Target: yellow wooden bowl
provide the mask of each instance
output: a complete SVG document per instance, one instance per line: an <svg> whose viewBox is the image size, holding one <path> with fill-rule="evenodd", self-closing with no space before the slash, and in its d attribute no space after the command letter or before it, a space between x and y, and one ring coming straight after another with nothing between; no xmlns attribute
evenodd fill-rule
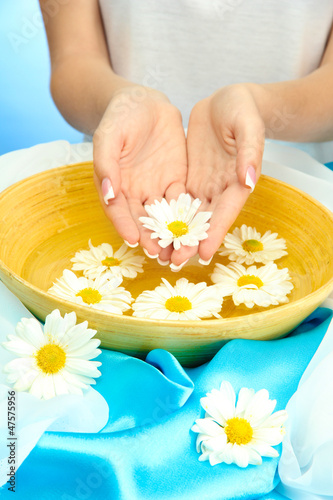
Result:
<svg viewBox="0 0 333 500"><path fill-rule="evenodd" d="M56 307L63 313L75 311L79 321L88 320L90 327L96 329L104 347L142 357L153 348L162 348L172 352L184 366L196 366L210 359L227 340L238 338L263 340L281 337L293 329L329 295L333 288L333 214L315 200L301 191L282 182L263 175L233 227L245 224L255 227L262 233L269 229L287 240L288 255L277 261L278 268L289 267L294 287L287 304L266 309L235 307L230 299L225 299L222 310L223 319L195 321L162 321L135 318L128 314L121 316L97 311L49 295L47 291L57 277L61 277L63 269L72 267L70 260L77 250L88 248L88 239L96 246L106 241L117 249L123 242L102 211L92 179L92 163L85 163L51 170L30 177L10 187L0 195L0 276L4 283L26 306L35 316L42 320ZM179 273L172 273L168 268L162 267L154 260L146 259L145 272L133 280L125 280L123 284L135 298L145 289L154 289L164 276L173 284L182 276L193 282L210 281L209 276L216 262L228 263L227 259L216 255L210 266L188 265Z"/></svg>

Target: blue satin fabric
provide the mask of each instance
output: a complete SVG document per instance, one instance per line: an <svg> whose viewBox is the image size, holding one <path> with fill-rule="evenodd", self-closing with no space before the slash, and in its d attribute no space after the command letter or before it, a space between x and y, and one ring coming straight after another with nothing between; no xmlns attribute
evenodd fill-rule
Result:
<svg viewBox="0 0 333 500"><path fill-rule="evenodd" d="M104 350L100 357L102 376L95 387L106 399L110 408L110 420L100 434L45 433L17 473L15 500L87 500L193 500L280 499L285 498L273 491L279 480L277 472L278 459L263 458L263 465L241 469L234 465L221 464L211 467L208 462L199 462L195 447L196 435L190 429L196 419L205 415L200 405L200 398L213 389L219 387L222 380L229 380L237 393L241 387L266 388L277 403L276 410L283 409L294 392L303 373L327 330L332 314L331 310L319 308L287 338L271 341L234 340L226 344L211 361L197 368L183 369L170 353L158 349L149 353L146 362L115 352ZM2 490L4 496L11 494Z"/></svg>

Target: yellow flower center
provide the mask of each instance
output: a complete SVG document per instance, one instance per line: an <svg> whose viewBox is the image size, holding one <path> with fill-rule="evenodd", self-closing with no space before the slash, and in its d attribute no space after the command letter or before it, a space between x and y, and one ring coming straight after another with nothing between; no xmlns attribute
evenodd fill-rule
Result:
<svg viewBox="0 0 333 500"><path fill-rule="evenodd" d="M252 239L251 239L244 241L242 245L244 250L251 253L264 250L263 249L263 245L260 241Z"/></svg>
<svg viewBox="0 0 333 500"><path fill-rule="evenodd" d="M172 312L176 312L181 313L188 310L192 309L192 305L188 298L186 297L178 296L174 296L166 300L165 305L166 309L167 309Z"/></svg>
<svg viewBox="0 0 333 500"><path fill-rule="evenodd" d="M66 358L66 354L62 347L54 344L46 344L37 351L36 358L37 365L45 374L53 374L58 372L65 366Z"/></svg>
<svg viewBox="0 0 333 500"><path fill-rule="evenodd" d="M227 420L226 425L224 429L227 436L227 441L233 444L235 443L239 445L246 444L250 442L253 436L253 430L249 422L243 418L235 417Z"/></svg>
<svg viewBox="0 0 333 500"><path fill-rule="evenodd" d="M76 295L76 296L80 296L85 303L88 304L94 304L98 303L102 300L102 296L98 290L90 287L80 290Z"/></svg>
<svg viewBox="0 0 333 500"><path fill-rule="evenodd" d="M249 285L255 285L259 288L261 288L263 286L263 282L262 281L259 277L252 275L243 275L238 279L237 284L240 288L241 287Z"/></svg>
<svg viewBox="0 0 333 500"><path fill-rule="evenodd" d="M119 265L121 261L113 257L107 257L101 262L104 266L108 267L119 266Z"/></svg>
<svg viewBox="0 0 333 500"><path fill-rule="evenodd" d="M172 221L174 222L168 224L167 227L173 234L175 237L179 237L184 235L188 233L188 226L185 222L176 220L178 221Z"/></svg>

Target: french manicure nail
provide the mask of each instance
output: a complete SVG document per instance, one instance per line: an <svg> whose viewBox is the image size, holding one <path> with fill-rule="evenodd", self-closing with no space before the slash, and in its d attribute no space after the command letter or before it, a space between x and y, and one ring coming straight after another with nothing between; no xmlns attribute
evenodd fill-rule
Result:
<svg viewBox="0 0 333 500"><path fill-rule="evenodd" d="M126 240L124 240L124 242L128 247L133 248L137 248L135 247L139 246L139 244L137 241L135 244L131 244Z"/></svg>
<svg viewBox="0 0 333 500"><path fill-rule="evenodd" d="M185 265L188 261L190 259L185 260L182 264L181 264L177 266L175 264L171 263L170 266L171 271L176 272L180 271Z"/></svg>
<svg viewBox="0 0 333 500"><path fill-rule="evenodd" d="M249 166L247 170L245 184L251 189L251 193L252 193L255 187L256 181L256 172L253 166Z"/></svg>
<svg viewBox="0 0 333 500"><path fill-rule="evenodd" d="M157 261L160 265L165 266L169 265L170 260L169 262L169 260L165 261L162 261L158 256Z"/></svg>
<svg viewBox="0 0 333 500"><path fill-rule="evenodd" d="M208 266L210 264L213 257L212 257L208 260L204 260L200 258L199 258L198 262L203 265Z"/></svg>
<svg viewBox="0 0 333 500"><path fill-rule="evenodd" d="M147 250L144 248L143 249L143 250L147 257L152 258L150 259L154 259L158 258L158 255L160 254L153 255L149 254Z"/></svg>
<svg viewBox="0 0 333 500"><path fill-rule="evenodd" d="M102 192L105 204L108 205L108 203L110 200L115 198L114 192L112 186L110 179L106 178L104 178L101 185L102 189Z"/></svg>

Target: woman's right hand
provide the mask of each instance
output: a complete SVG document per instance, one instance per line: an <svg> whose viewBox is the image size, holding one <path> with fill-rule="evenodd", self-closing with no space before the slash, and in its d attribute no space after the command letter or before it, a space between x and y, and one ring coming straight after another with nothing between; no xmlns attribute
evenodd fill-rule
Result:
<svg viewBox="0 0 333 500"><path fill-rule="evenodd" d="M169 201L185 191L187 167L186 141L180 112L161 92L141 86L127 86L113 96L93 137L94 151L94 180L104 211L122 238L132 245L139 243L151 256L159 254L159 259L163 261L169 260L172 252L172 246L162 250L156 241L150 238L151 232L143 227L138 217L147 216L143 205L153 203L156 199L160 200L164 197Z"/></svg>

